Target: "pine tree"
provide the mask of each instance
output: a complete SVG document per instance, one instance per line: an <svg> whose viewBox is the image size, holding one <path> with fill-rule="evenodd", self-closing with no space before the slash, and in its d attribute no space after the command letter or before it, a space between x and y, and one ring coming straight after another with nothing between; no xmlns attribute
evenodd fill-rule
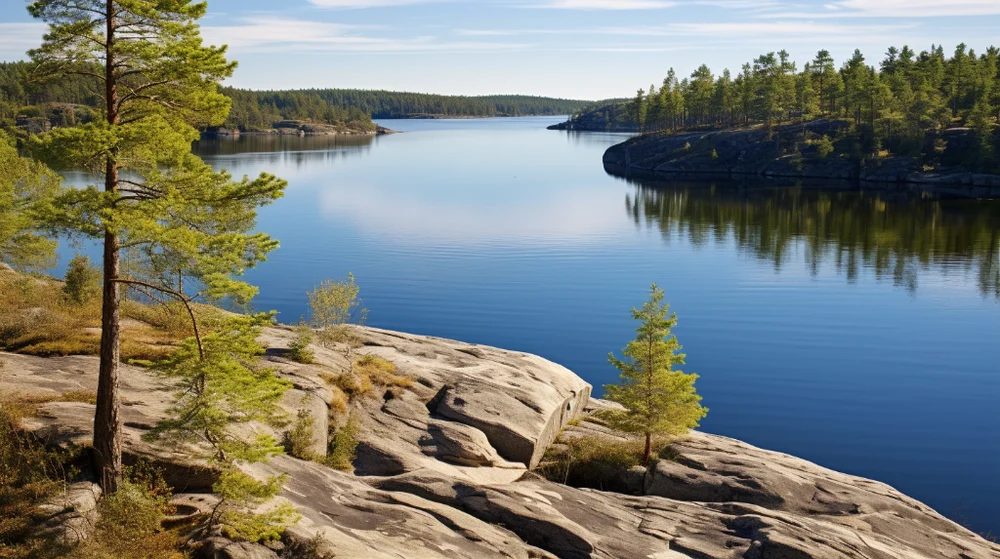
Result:
<svg viewBox="0 0 1000 559"><path fill-rule="evenodd" d="M224 173L217 173L190 152L190 143L198 138L197 128L222 124L231 102L217 90L217 84L232 74L235 64L225 60L225 47L203 46L196 21L206 13L207 5L186 0L38 0L28 6L30 14L50 24L41 47L31 52L41 74L55 80L77 75L88 76L102 84L102 119L81 126L57 129L30 144L33 153L59 167L82 169L104 177L101 185L65 192L48 217L51 224L103 240L103 301L99 383L95 418L94 451L95 470L105 491L114 492L121 475L121 434L119 408L120 286L163 293L187 303L196 296L246 301L257 291L235 277L262 260L278 244L264 234L252 233L256 208L281 196L285 183L270 175L236 181ZM148 258L152 271L147 278L124 275L119 257L125 248ZM154 256L169 253L169 262L183 264L171 274L157 273ZM191 276L202 289L195 292L166 280L180 276Z"/></svg>
<svg viewBox="0 0 1000 559"><path fill-rule="evenodd" d="M33 211L50 200L59 192L61 183L59 176L38 162L19 156L16 149L9 143L6 135L0 131L0 261L20 269L46 268L54 264L56 243L38 232L42 224L35 218Z"/></svg>
<svg viewBox="0 0 1000 559"><path fill-rule="evenodd" d="M674 370L674 366L684 364L686 355L679 353L681 347L670 331L677 323L676 313L668 314L669 306L663 302L664 292L654 283L650 289L650 299L639 309L632 309L633 318L639 321L636 338L626 345L623 359L619 360L612 353L608 359L621 373L621 384L605 386L607 398L624 406L625 410L607 413L610 425L625 432L645 435L644 462L648 464L651 455L653 435L681 434L696 426L709 410L700 405L701 398L696 392L694 384L699 375Z"/></svg>

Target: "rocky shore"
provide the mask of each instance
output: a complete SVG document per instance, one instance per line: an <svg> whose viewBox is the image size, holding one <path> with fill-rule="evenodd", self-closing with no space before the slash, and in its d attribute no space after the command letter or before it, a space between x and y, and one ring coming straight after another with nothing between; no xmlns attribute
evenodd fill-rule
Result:
<svg viewBox="0 0 1000 559"><path fill-rule="evenodd" d="M764 179L818 179L830 185L858 184L871 188L901 187L916 191L929 191L943 195L974 198L1000 198L1000 175L973 173L958 164L969 147L970 137L967 129L946 130L939 139L944 146L939 156L943 164L930 171L909 157L890 157L860 165L850 158L835 152L822 158L815 143L796 142L804 135L833 137L848 124L842 121L819 120L810 123L780 126L769 132L765 127L680 133L651 133L632 138L607 150L603 159L606 170L613 175L643 178L676 178L711 179L748 177ZM798 153L790 152L789 145L798 146Z"/></svg>
<svg viewBox="0 0 1000 559"><path fill-rule="evenodd" d="M534 472L549 447L576 437L621 438L591 417L593 411L609 404L591 398L591 386L566 368L533 355L455 341L360 327L361 352L384 358L413 381L412 387L387 390L352 404L360 428L358 453L351 472L336 471L316 462L281 456L246 469L256 475L288 474L282 497L296 507L303 518L287 532L287 541L319 541L320 550L339 558L552 558L759 559L912 558L997 559L1000 548L885 484L832 471L793 456L760 449L733 439L695 432L673 444L673 458L628 471L630 490L618 493L576 488L546 480ZM157 446L141 437L165 415L174 388L146 369L128 366L121 373L126 461L145 458L164 468L180 514L194 514L211 506L214 472L192 457L193 449ZM290 328L267 328L263 335L268 363L295 386L285 396L284 406L292 416L304 409L316 424L313 443L318 451L326 451L329 421L339 421L328 379L349 366L342 352L315 346L316 362L307 366L286 359L286 349L295 337ZM96 389L98 362L94 357L43 358L1 353L4 392L41 396ZM90 441L94 408L89 403L53 401L39 405L38 414L25 420L25 429L56 446ZM93 522L98 491L92 483L78 483L48 509L46 524L53 533L84 535ZM277 559L275 548L217 538L201 542L200 556L223 559ZM254 428L280 436L272 427L258 425Z"/></svg>
<svg viewBox="0 0 1000 559"><path fill-rule="evenodd" d="M368 136L394 134L398 132L376 124L373 130L361 129L312 122L288 120L276 122L271 129L261 130L242 131L235 129L218 128L203 132L203 137L213 138L218 137L236 137L245 135L318 136Z"/></svg>

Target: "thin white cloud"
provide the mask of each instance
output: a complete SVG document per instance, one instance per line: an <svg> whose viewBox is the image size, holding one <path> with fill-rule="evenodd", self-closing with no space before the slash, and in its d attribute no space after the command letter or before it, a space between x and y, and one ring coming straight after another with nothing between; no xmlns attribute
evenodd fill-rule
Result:
<svg viewBox="0 0 1000 559"><path fill-rule="evenodd" d="M340 9L356 9L371 8L392 7L436 2L447 0L307 0L312 4L318 7Z"/></svg>
<svg viewBox="0 0 1000 559"><path fill-rule="evenodd" d="M914 28L914 24L895 24L861 25L857 23L846 24L823 22L806 22L799 20L770 22L758 21L743 22L683 23L660 25L641 25L622 27L607 27L563 29L459 29L455 33L465 36L509 36L532 35L628 36L661 37L703 37L715 40L737 37L767 38L771 40L777 37L816 36L832 37L850 35L881 34ZM664 47L644 44L643 48L659 51ZM612 51L615 47L597 47L602 51ZM623 47L629 52L640 52L630 47Z"/></svg>
<svg viewBox="0 0 1000 559"><path fill-rule="evenodd" d="M569 10L649 10L669 8L676 6L677 2L669 0L548 0L544 2L526 5L526 7L537 8Z"/></svg>
<svg viewBox="0 0 1000 559"><path fill-rule="evenodd" d="M234 51L240 53L303 53L349 52L388 53L429 52L493 51L521 49L530 46L525 44L482 41L442 41L435 36L391 37L374 35L370 33L381 28L285 18L249 17L231 25L202 27L202 34L208 43L217 45L226 44Z"/></svg>
<svg viewBox="0 0 1000 559"><path fill-rule="evenodd" d="M47 28L46 24L38 22L22 23L0 23L0 59L25 59L27 50L38 47Z"/></svg>
<svg viewBox="0 0 1000 559"><path fill-rule="evenodd" d="M798 12L781 14L785 17L810 18L837 18L860 17L907 18L947 17L1000 15L1000 0L880 0L876 2L871 0L835 0L812 12Z"/></svg>
<svg viewBox="0 0 1000 559"><path fill-rule="evenodd" d="M621 29L620 34L673 36L674 35L730 37L737 35L774 38L778 37L809 36L857 35L861 32L880 34L905 28L911 26L891 25L878 25L864 26L829 23L823 23L796 21L776 21L772 22L748 22L690 23L674 24L661 27L639 27L631 30Z"/></svg>
<svg viewBox="0 0 1000 559"><path fill-rule="evenodd" d="M536 8L570 10L656 10L670 8L700 6L706 6L724 9L755 10L766 10L773 9L783 6L781 0L514 0L514 6L530 8Z"/></svg>

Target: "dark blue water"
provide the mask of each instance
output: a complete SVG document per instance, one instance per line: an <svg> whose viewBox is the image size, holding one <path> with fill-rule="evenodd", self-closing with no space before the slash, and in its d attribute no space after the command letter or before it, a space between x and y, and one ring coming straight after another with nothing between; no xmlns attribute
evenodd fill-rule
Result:
<svg viewBox="0 0 1000 559"><path fill-rule="evenodd" d="M888 482L978 531L1000 530L1000 326L998 239L1000 208L996 203L937 202L901 195L821 192L789 188L748 191L726 185L638 184L607 176L600 161L603 151L624 136L545 131L556 119L523 119L382 122L404 134L363 140L249 138L203 143L197 148L211 164L239 175L270 171L290 181L285 199L261 212L260 227L281 240L282 248L248 278L262 288L256 307L279 310L282 321L295 322L306 312L306 293L324 279L356 274L372 325L533 352L565 365L598 387L617 378L606 354L620 350L634 333L629 308L644 301L650 282L658 282L680 319L676 332L688 355L687 370L701 374L697 386L710 410L702 429L810 459L831 468Z"/></svg>

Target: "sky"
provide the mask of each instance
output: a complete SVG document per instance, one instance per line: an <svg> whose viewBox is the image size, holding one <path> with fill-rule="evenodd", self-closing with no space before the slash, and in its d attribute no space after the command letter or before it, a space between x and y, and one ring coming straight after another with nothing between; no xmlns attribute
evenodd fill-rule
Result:
<svg viewBox="0 0 1000 559"><path fill-rule="evenodd" d="M592 100L632 96L638 88L660 83L671 66L683 77L704 62L718 75L725 67L737 73L742 64L763 53L786 49L801 66L820 49L827 49L841 62L859 47L872 65L878 63L889 46L909 45L919 51L941 43L949 53L962 41L978 51L1000 42L1000 0L209 0L208 15L201 21L203 35L209 43L230 45L230 56L241 63L228 85L258 89L291 89L317 87L380 89L452 94L518 93ZM39 41L46 27L29 16L24 7L28 0L0 0L0 60L18 60Z"/></svg>

